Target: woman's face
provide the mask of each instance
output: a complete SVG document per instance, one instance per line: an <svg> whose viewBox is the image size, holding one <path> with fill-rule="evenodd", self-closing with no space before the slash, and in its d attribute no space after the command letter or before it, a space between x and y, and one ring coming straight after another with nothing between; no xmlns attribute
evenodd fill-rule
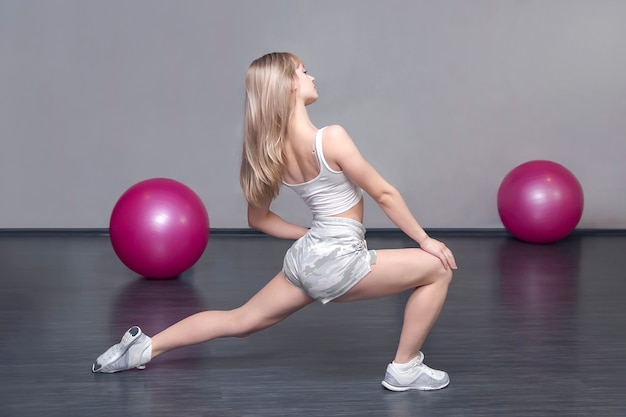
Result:
<svg viewBox="0 0 626 417"><path fill-rule="evenodd" d="M308 105L316 101L319 97L315 86L315 78L307 73L306 69L301 62L296 69L296 72L298 83L296 87L296 91L297 97L303 100L304 104Z"/></svg>

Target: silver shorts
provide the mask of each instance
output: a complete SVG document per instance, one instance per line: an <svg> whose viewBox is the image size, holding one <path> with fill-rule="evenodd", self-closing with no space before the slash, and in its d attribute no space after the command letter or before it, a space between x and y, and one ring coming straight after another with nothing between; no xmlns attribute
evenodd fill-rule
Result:
<svg viewBox="0 0 626 417"><path fill-rule="evenodd" d="M349 290L371 271L371 265L376 264L376 251L367 249L365 238L365 227L359 222L348 218L332 217L318 217L313 220L310 230L293 244L287 252L284 259L283 272L288 281L302 290L312 298L325 304L344 294Z"/></svg>

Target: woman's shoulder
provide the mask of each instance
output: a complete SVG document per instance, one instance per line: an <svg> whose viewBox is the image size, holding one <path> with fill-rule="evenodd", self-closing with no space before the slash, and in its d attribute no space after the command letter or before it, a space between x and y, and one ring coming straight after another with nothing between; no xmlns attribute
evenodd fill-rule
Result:
<svg viewBox="0 0 626 417"><path fill-rule="evenodd" d="M347 131L344 128L344 127L338 124L334 124L332 125L328 125L323 128L322 127L323 131L325 137L335 137L347 135Z"/></svg>
<svg viewBox="0 0 626 417"><path fill-rule="evenodd" d="M336 124L332 125L329 125L323 128L323 136L324 142L331 142L334 144L340 144L344 142L351 142L351 138L343 126Z"/></svg>
<svg viewBox="0 0 626 417"><path fill-rule="evenodd" d="M329 125L322 129L324 129L323 135L324 143L332 143L338 145L354 145L350 136L344 127L340 125Z"/></svg>
<svg viewBox="0 0 626 417"><path fill-rule="evenodd" d="M338 161L347 155L351 155L356 146L347 132L341 125L327 125L323 131L323 144L324 154L328 160L334 161Z"/></svg>

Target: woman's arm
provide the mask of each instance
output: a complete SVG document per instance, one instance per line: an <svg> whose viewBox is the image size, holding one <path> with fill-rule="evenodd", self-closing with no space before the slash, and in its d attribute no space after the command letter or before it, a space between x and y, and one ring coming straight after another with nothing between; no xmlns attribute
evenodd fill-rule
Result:
<svg viewBox="0 0 626 417"><path fill-rule="evenodd" d="M406 204L401 194L378 173L361 155L354 143L345 130L340 126L331 126L324 130L325 137L324 144L324 154L328 163L337 165L355 185L361 188L374 199L391 221L425 250L441 259L445 267L457 268L451 252L444 244L434 239L430 238L415 218Z"/></svg>
<svg viewBox="0 0 626 417"><path fill-rule="evenodd" d="M296 240L303 236L308 230L307 228L287 222L270 210L270 202L269 202L259 207L248 205L248 223L250 227L277 238Z"/></svg>

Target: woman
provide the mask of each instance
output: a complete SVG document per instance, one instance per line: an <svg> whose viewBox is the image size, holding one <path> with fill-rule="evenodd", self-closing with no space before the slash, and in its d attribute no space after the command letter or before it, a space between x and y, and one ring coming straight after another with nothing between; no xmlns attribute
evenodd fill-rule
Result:
<svg viewBox="0 0 626 417"><path fill-rule="evenodd" d="M394 360L388 366L382 386L394 391L441 389L449 384L449 376L444 372L431 369L424 364L420 349L441 311L456 263L451 252L443 243L429 237L412 215L398 191L383 179L361 155L345 130L337 125L319 129L310 121L306 106L318 100L314 77L308 74L299 58L289 53L270 53L252 62L247 72L241 183L248 205L248 221L250 226L275 237L296 240L285 256L283 270L243 306L229 311L204 311L188 317L150 338L136 326L129 328L120 342L103 353L92 366L92 372L110 373L144 366L152 359L170 350L223 337L243 337L271 326L317 300L323 303L364 300L411 290L405 310L403 327ZM362 189L368 193L395 224L418 244L419 248L368 251L364 238ZM283 185L299 194L311 210L314 219L310 229L289 223L270 210L270 205Z"/></svg>

